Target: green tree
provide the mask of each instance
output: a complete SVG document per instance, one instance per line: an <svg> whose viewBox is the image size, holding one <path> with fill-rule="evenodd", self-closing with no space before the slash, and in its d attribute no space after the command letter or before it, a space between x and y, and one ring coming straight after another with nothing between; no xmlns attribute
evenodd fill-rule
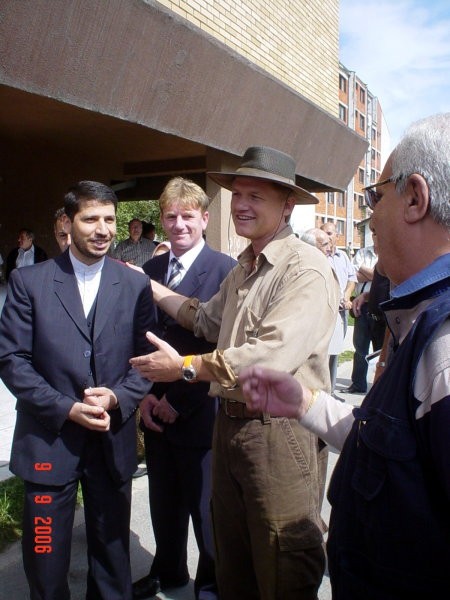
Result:
<svg viewBox="0 0 450 600"><path fill-rule="evenodd" d="M159 205L157 201L144 201L121 201L118 203L117 216L117 232L116 241L123 241L129 237L128 224L133 218L137 218L143 221L154 223L156 230L156 237L161 240L165 237L160 225L159 212Z"/></svg>

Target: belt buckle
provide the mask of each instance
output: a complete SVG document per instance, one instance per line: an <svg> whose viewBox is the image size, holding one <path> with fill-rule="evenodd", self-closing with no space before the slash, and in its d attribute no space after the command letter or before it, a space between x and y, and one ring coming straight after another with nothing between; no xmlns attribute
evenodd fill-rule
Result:
<svg viewBox="0 0 450 600"><path fill-rule="evenodd" d="M228 405L235 404L239 403L236 400L224 399L225 403L225 413L227 417L234 419L238 418L238 416L233 414L229 414L228 409Z"/></svg>

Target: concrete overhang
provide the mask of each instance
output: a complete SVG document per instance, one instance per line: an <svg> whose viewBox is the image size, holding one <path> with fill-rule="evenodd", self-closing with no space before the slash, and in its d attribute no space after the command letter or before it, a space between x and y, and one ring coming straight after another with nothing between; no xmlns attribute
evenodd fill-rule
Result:
<svg viewBox="0 0 450 600"><path fill-rule="evenodd" d="M249 145L262 144L278 148L296 157L299 184L311 190L345 189L353 176L367 147L365 140L299 94L188 22L154 2L114 0L34 0L30 2L3 0L0 10L0 136L4 139L34 139L61 147L71 145L119 162L129 177L136 175L136 165L141 164L149 176L162 160L202 159L209 147L240 157Z"/></svg>

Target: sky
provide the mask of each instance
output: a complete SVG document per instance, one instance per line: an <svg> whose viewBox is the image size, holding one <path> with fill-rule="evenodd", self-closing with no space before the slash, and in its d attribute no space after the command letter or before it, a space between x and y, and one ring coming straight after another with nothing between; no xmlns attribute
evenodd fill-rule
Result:
<svg viewBox="0 0 450 600"><path fill-rule="evenodd" d="M345 67L356 74L368 87L371 93L378 97L391 137L391 147L395 146L404 131L412 122L438 112L450 112L450 0L340 0L340 60Z"/></svg>

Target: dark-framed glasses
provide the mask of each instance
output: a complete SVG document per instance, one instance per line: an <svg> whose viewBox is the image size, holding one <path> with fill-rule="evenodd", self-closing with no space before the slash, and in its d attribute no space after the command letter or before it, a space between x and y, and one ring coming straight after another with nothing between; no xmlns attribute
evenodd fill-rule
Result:
<svg viewBox="0 0 450 600"><path fill-rule="evenodd" d="M379 202L382 196L377 190L377 188L388 183L394 182L398 181L398 177L391 176L391 177L380 182L371 185L364 188L363 189L365 196L365 202L370 209L374 210L375 205Z"/></svg>

